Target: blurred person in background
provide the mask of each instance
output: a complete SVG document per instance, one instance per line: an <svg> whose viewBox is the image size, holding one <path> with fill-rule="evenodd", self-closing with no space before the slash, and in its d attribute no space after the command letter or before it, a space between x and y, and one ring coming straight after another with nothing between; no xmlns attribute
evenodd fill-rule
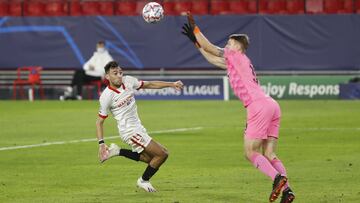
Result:
<svg viewBox="0 0 360 203"><path fill-rule="evenodd" d="M60 96L60 100L75 99L82 100L82 89L83 85L92 81L96 81L103 80L105 75L104 68L107 63L113 60L112 56L108 52L105 47L105 41L99 41L96 45L96 50L91 58L83 65L83 69L79 70L76 70L72 80L71 86L66 88L64 95ZM76 86L76 91L73 90Z"/></svg>

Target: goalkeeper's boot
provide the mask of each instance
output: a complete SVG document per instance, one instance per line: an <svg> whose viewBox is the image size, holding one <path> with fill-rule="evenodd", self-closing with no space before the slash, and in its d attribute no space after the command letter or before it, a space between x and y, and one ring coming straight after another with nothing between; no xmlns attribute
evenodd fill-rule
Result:
<svg viewBox="0 0 360 203"><path fill-rule="evenodd" d="M287 181L287 177L280 175L282 174L277 174L274 180L273 185L273 189L270 195L269 200L271 202L273 202L278 198L283 187L286 183Z"/></svg>
<svg viewBox="0 0 360 203"><path fill-rule="evenodd" d="M148 181L143 180L141 176L137 181L137 185L140 189L141 188L147 192L156 192L156 189L152 186L150 182Z"/></svg>
<svg viewBox="0 0 360 203"><path fill-rule="evenodd" d="M295 195L293 191L288 187L288 188L283 191L280 203L289 203L293 202L294 198L295 200Z"/></svg>
<svg viewBox="0 0 360 203"><path fill-rule="evenodd" d="M101 163L102 163L111 158L117 156L119 156L120 151L120 147L114 143L111 143L109 148L108 149L108 154L107 158L101 161Z"/></svg>

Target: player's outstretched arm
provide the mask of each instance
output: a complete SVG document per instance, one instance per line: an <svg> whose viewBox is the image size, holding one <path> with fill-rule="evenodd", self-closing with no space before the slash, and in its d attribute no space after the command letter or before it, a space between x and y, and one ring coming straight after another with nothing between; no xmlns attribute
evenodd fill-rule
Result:
<svg viewBox="0 0 360 203"><path fill-rule="evenodd" d="M183 87L183 83L180 81L173 82L155 81L144 81L144 84L142 88L147 89L160 89L169 87L174 88L177 90L181 90Z"/></svg>
<svg viewBox="0 0 360 203"><path fill-rule="evenodd" d="M194 33L197 40L199 44L204 50L204 51L209 52L209 53L218 57L223 57L222 50L220 47L214 45L201 33L200 29L196 26L194 30Z"/></svg>
<svg viewBox="0 0 360 203"><path fill-rule="evenodd" d="M192 29L190 23L185 23L182 28L182 34L183 34L188 37L191 42L193 42L198 49L208 62L220 68L225 69L227 68L225 63L225 59L223 57L219 57L208 52L203 49L197 41Z"/></svg>
<svg viewBox="0 0 360 203"><path fill-rule="evenodd" d="M187 14L188 22L190 26L190 28L193 32L196 38L196 40L200 47L204 49L206 52L210 52L209 53L219 57L223 57L222 49L220 47L216 46L209 41L201 32L199 28L195 23L195 21L191 13L189 11Z"/></svg>
<svg viewBox="0 0 360 203"><path fill-rule="evenodd" d="M96 122L97 133L97 137L98 141L100 141L104 139L103 134L103 124L105 120L104 118L99 117ZM99 144L99 156L100 162L102 162L107 159L108 153L108 146L104 143Z"/></svg>
<svg viewBox="0 0 360 203"><path fill-rule="evenodd" d="M225 59L223 57L219 57L214 55L210 53L205 51L204 49L200 48L199 49L199 50L201 53L205 58L208 62L222 69L227 69L226 62L225 64Z"/></svg>

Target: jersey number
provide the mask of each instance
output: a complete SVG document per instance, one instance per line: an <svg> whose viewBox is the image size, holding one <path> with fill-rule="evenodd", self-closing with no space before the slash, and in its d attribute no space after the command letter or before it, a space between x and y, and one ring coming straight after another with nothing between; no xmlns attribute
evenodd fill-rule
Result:
<svg viewBox="0 0 360 203"><path fill-rule="evenodd" d="M253 77L254 75L253 81L258 84L259 84L258 80L256 76L256 74L254 70L254 68L252 64L250 64L250 67L252 71Z"/></svg>

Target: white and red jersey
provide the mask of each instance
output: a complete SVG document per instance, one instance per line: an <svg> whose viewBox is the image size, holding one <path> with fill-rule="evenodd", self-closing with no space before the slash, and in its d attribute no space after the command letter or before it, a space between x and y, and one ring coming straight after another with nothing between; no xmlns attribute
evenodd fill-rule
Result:
<svg viewBox="0 0 360 203"><path fill-rule="evenodd" d="M100 117L105 118L108 116L108 110L112 113L114 118L117 120L118 128L121 136L127 136L134 133L138 129L144 129L139 118L137 111L137 106L135 100L135 91L140 89L143 86L144 82L130 76L123 76L122 80L123 84L119 88L115 89L109 86L103 91L99 99L100 104L99 115Z"/></svg>

